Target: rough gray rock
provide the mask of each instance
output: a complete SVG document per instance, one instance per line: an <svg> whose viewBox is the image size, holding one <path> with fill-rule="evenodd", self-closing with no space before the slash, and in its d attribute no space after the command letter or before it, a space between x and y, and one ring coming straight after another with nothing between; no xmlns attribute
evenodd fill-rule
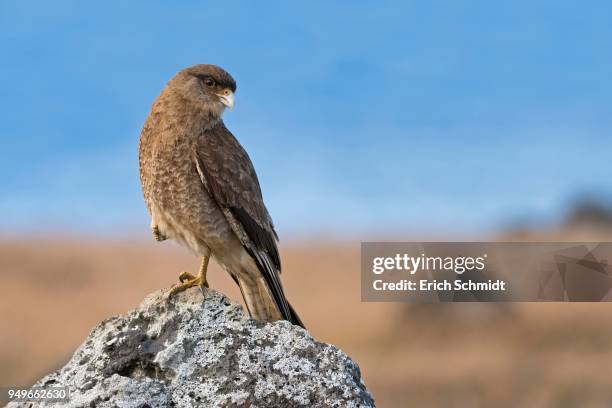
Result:
<svg viewBox="0 0 612 408"><path fill-rule="evenodd" d="M265 324L248 319L241 307L217 292L209 290L205 299L195 287L169 301L163 290L152 294L136 309L123 316L112 317L100 323L64 367L40 380L35 386L69 386L71 393L69 407L363 407L374 407L374 402L361 379L359 366L335 346L315 341L308 332L285 321ZM9 407L30 405L11 403Z"/></svg>

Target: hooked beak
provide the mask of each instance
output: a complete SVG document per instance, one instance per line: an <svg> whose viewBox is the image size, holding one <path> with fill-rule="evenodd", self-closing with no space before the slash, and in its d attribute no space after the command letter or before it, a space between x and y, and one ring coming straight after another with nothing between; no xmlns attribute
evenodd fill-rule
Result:
<svg viewBox="0 0 612 408"><path fill-rule="evenodd" d="M219 95L220 100L224 105L230 109L233 109L235 103L234 94L233 92L229 91L227 91L227 92L221 95Z"/></svg>

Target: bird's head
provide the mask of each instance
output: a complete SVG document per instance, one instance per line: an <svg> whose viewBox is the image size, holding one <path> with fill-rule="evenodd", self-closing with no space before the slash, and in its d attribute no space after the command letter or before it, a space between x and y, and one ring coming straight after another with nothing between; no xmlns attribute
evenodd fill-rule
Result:
<svg viewBox="0 0 612 408"><path fill-rule="evenodd" d="M234 105L234 94L236 90L236 83L232 76L220 67L213 65L200 64L185 69L179 72L169 83L169 87L189 101L202 109L210 112L213 116L220 117L226 107L232 109Z"/></svg>

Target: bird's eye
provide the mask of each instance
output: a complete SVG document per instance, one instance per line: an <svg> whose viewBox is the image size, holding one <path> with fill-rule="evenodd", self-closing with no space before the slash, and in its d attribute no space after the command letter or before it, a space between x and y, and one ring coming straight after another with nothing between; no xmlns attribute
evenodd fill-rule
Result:
<svg viewBox="0 0 612 408"><path fill-rule="evenodd" d="M209 87L211 87L215 85L215 81L211 78L206 78L204 81L205 85Z"/></svg>

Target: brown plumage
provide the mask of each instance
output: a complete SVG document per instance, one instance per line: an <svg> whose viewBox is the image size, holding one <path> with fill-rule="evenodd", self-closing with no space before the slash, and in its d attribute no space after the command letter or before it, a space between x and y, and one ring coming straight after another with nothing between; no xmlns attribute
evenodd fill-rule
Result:
<svg viewBox="0 0 612 408"><path fill-rule="evenodd" d="M225 107L232 107L236 85L234 79L221 68L211 65L197 65L179 72L169 83L155 102L142 131L140 143L140 173L145 200L151 216L153 234L156 240L174 239L204 257L198 277L185 273L180 277L182 284L171 289L173 294L192 286L205 287L208 259L211 255L224 267L240 287L248 310L253 318L268 321L285 319L302 326L300 319L286 300L280 279L281 264L276 242L278 238L270 216L264 204L257 176L248 155L238 141L225 126L221 118Z"/></svg>

